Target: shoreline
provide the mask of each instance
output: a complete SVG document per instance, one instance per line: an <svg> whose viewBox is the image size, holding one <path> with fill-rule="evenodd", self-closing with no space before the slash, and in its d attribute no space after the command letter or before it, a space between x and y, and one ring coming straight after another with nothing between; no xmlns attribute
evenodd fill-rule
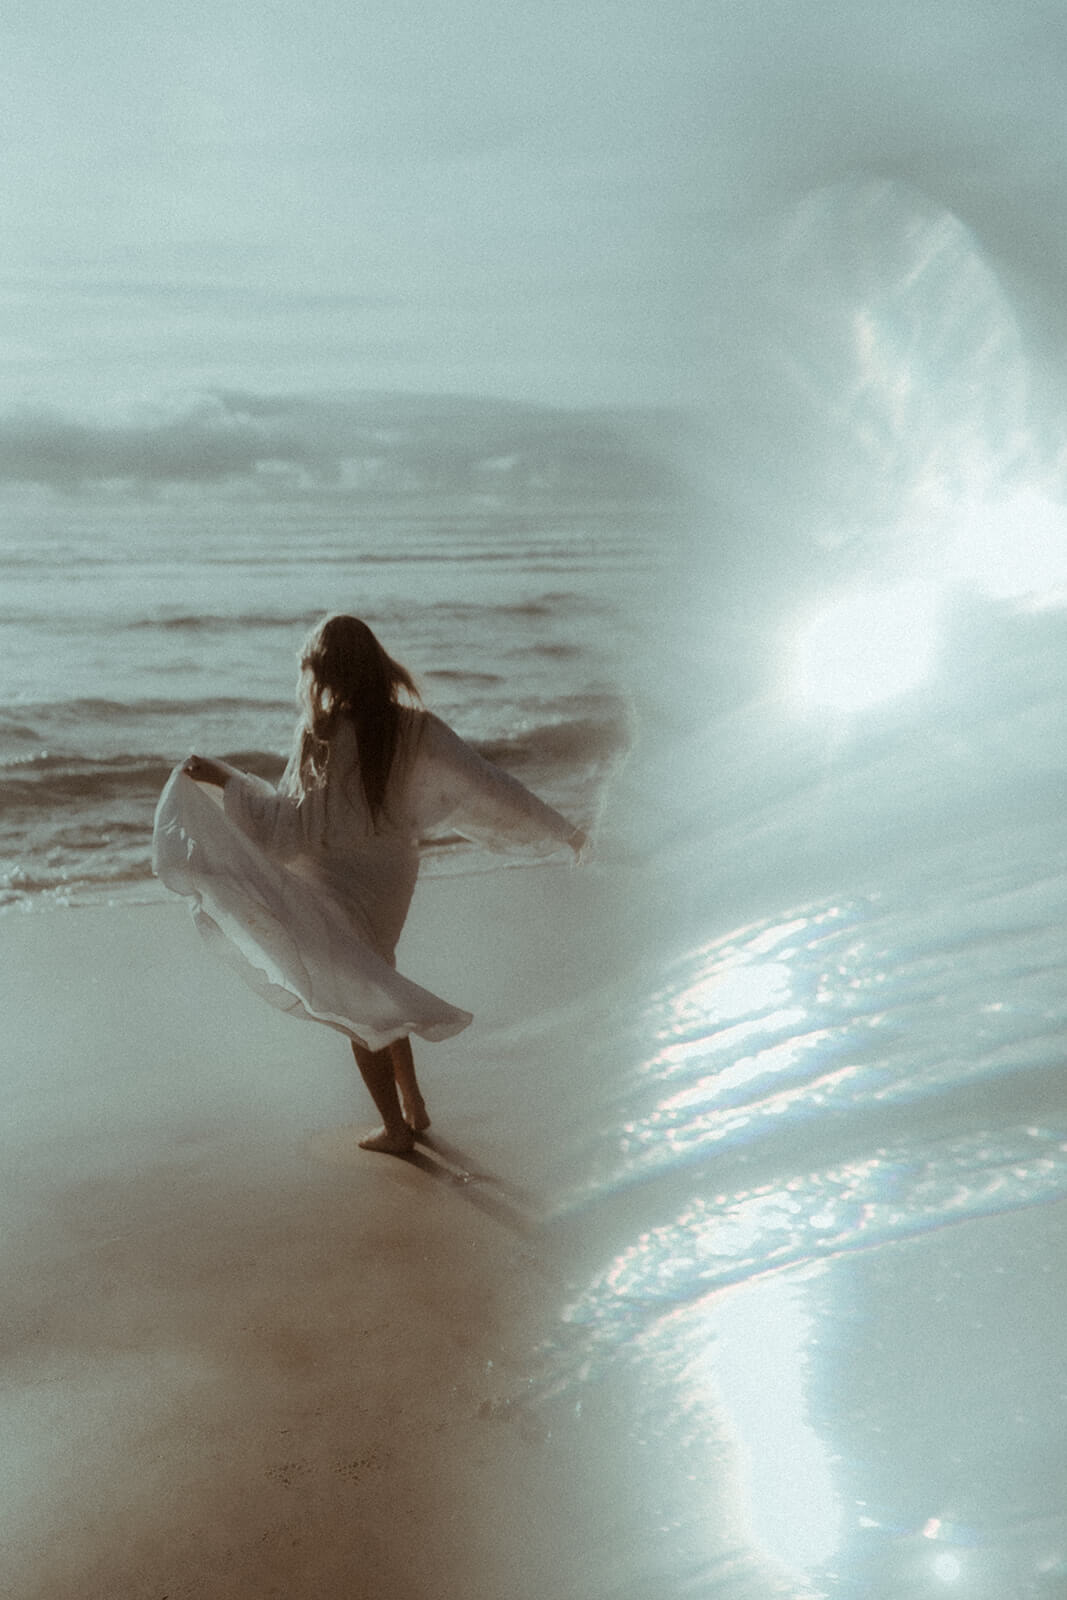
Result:
<svg viewBox="0 0 1067 1600"><path fill-rule="evenodd" d="M567 1028L554 1026L614 964L602 939L618 883L541 864L537 873L431 877L422 883L400 954L408 969L471 1002L477 1020L464 1036L416 1051L435 1126L415 1161L372 1155L355 1146L374 1114L337 1035L276 1013L208 957L181 903L80 909L80 916L0 918L6 1014L14 1019L7 1057L4 1193L9 1320L4 1357L12 1468L3 1518L7 1580L22 1597L190 1595L313 1597L379 1591L406 1600L442 1593L535 1600L554 1592L594 1593L609 1550L628 1549L626 1474L611 1468L621 1418L608 1397L583 1422L535 1415L524 1402L569 1290L542 1223L553 1138L577 1107L565 1101Z"/></svg>
<svg viewBox="0 0 1067 1600"><path fill-rule="evenodd" d="M972 1553L926 1533L932 1518L971 1530L975 1561L1034 1575L1031 1524L1062 1549L1061 1407L1051 1362L1064 1305L1063 1084L1050 1049L1026 1022L1039 994L1048 1030L1062 1025L1034 974L1055 972L1061 890L1028 878L972 882L991 928L976 973L954 960L959 930L975 923L946 854L928 859L928 883L871 916L810 906L799 924L730 921L729 952L695 933L679 884L612 845L618 859L422 879L398 953L400 969L475 1015L469 1030L415 1053L434 1126L412 1159L368 1154L356 1142L376 1121L343 1038L267 1007L203 947L181 901L0 919L0 984L8 1022L0 1172L8 1309L0 1351L9 1452L1 1528L9 1588L23 1600L176 1600L386 1594L393 1600L653 1597L704 1592L761 1600L818 1589L823 1558L883 1583ZM969 1018L972 1061L939 1080L921 1069L942 1061L951 1017ZM727 1030L713 1048L707 1000L717 984ZM871 1028L865 990L878 1010L909 1025Z"/></svg>
<svg viewBox="0 0 1067 1600"><path fill-rule="evenodd" d="M113 911L178 902L178 898L149 872L115 882L79 878L68 884L28 890L8 889L0 892L9 898L0 900L0 927L8 916L84 910ZM495 873L558 867L564 858L525 858L515 855L494 855L469 841L457 838L430 844L422 855L419 883L470 876L479 877Z"/></svg>

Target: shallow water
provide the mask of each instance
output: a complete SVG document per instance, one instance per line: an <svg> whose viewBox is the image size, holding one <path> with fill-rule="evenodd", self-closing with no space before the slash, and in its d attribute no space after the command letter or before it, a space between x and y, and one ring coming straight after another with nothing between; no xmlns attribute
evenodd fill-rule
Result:
<svg viewBox="0 0 1067 1600"><path fill-rule="evenodd" d="M586 1021L592 1128L559 1163L555 1228L574 1286L544 1378L554 1404L630 1382L640 1434L657 1440L657 1492L674 1507L653 1532L660 1594L899 1596L1067 1594L1064 1200L1067 1196L1064 927L1067 910L1067 482L1054 436L1059 412L1037 404L1011 297L969 230L897 185L842 185L805 201L783 251L795 275L784 318L800 330L818 310L823 344L802 373L828 455L799 474L770 467L749 499L731 461L712 471L708 523L670 597L671 630L656 629L644 730L619 795L650 932L645 966L593 1000ZM725 1477L736 1489L735 1566L723 1556L723 1519L706 1514Z"/></svg>
<svg viewBox="0 0 1067 1600"><path fill-rule="evenodd" d="M1010 783L998 803L955 804L953 826L931 828L926 788L901 781L891 804L877 788L852 810L853 768L837 783L824 778L825 806L792 814L805 861L779 891L774 865L791 854L780 800L763 841L756 807L744 866L711 834L670 840L680 912L674 939L658 926L659 966L600 996L583 1021L591 1096L588 1131L559 1163L554 1233L573 1286L544 1376L547 1395L579 1402L612 1381L633 1384L635 1429L657 1441L656 1482L672 1484L674 1512L656 1534L660 1592L735 1594L903 1595L1064 1593L1067 1580L1064 1342L1067 1121L1063 947L1067 874L1060 816ZM725 1474L739 1495L737 1544L770 1573L721 1567L722 1522L701 1513L701 1495L718 1494ZM865 849L840 835L842 816L872 824Z"/></svg>
<svg viewBox="0 0 1067 1600"><path fill-rule="evenodd" d="M618 630L628 591L655 559L657 519L634 509L615 514L545 498L538 510L488 509L469 497L450 512L424 498L352 518L349 509L247 507L242 523L216 522L197 506L72 506L24 511L4 554L0 628L6 665L0 719L0 904L23 909L154 895L148 859L152 812L169 769L194 747L270 777L279 776L291 743L295 714L296 658L307 630L329 609L358 610L417 675L427 702L483 751L588 823L595 817L603 780L626 748L628 711L617 684Z"/></svg>

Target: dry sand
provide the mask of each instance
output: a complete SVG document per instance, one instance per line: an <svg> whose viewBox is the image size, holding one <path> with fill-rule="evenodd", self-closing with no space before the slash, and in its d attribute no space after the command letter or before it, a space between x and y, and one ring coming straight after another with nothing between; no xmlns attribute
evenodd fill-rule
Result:
<svg viewBox="0 0 1067 1600"><path fill-rule="evenodd" d="M413 1162L359 1152L354 1141L374 1121L343 1037L271 1011L207 956L179 903L10 917L0 924L5 1020L2 1594L22 1600L382 1596L515 1600L614 1593L641 1568L640 1482L626 1444L622 1401L605 1392L578 1420L527 1404L540 1340L552 1331L569 1287L538 1220L553 1142L583 1109L572 1057L583 994L618 981L633 928L621 879L548 867L423 882L401 954L406 971L477 1014L466 1035L417 1052L437 1135L475 1179L458 1182L430 1150Z"/></svg>

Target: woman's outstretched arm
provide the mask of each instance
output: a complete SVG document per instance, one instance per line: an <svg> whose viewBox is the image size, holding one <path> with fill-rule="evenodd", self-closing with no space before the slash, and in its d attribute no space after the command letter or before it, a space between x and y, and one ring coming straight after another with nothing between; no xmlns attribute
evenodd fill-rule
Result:
<svg viewBox="0 0 1067 1600"><path fill-rule="evenodd" d="M588 841L585 833L506 772L485 760L435 715L426 714L416 764L416 781L422 821L432 833L446 825L493 850L530 849L545 854L562 846L569 846L579 860Z"/></svg>
<svg viewBox="0 0 1067 1600"><path fill-rule="evenodd" d="M270 784L216 760L192 755L183 764L182 771L196 782L217 787L223 791L223 803L227 816L263 849L279 860L287 860L300 853L306 844L304 825L306 821L297 802L293 797L280 793Z"/></svg>

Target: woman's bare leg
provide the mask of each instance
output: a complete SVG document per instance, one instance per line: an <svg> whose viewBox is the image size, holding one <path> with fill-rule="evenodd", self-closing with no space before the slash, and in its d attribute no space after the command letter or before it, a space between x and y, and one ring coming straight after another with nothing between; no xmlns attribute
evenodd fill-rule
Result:
<svg viewBox="0 0 1067 1600"><path fill-rule="evenodd" d="M404 1118L398 1097L392 1046L374 1052L352 1040L353 1052L363 1080L383 1121L382 1129L359 1142L363 1149L400 1154L409 1152L414 1146L414 1134Z"/></svg>
<svg viewBox="0 0 1067 1600"><path fill-rule="evenodd" d="M424 1132L430 1125L430 1118L416 1077L410 1037L405 1036L390 1045L395 1081L401 1098L405 1120L410 1128L416 1133Z"/></svg>

